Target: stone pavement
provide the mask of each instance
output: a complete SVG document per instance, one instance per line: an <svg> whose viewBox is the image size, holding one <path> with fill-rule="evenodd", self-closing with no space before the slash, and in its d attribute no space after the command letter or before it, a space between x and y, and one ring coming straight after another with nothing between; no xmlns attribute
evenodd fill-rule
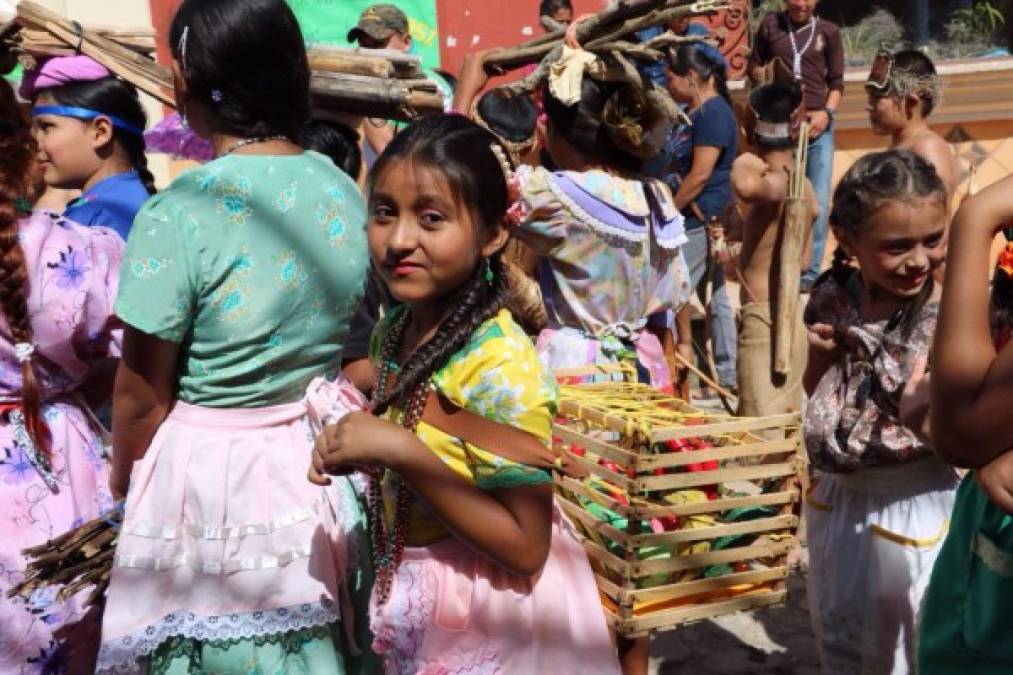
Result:
<svg viewBox="0 0 1013 675"><path fill-rule="evenodd" d="M819 675L819 661L807 607L804 575L794 572L789 581L789 601L786 606L739 613L697 623L656 635L652 643L651 675Z"/></svg>

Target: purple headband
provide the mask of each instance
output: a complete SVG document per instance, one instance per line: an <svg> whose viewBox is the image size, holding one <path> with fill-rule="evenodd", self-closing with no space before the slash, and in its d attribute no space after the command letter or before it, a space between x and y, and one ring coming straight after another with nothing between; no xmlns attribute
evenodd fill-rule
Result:
<svg viewBox="0 0 1013 675"><path fill-rule="evenodd" d="M40 91L74 82L96 81L112 75L111 71L90 57L82 55L51 58L43 62L34 69L25 71L19 90L20 97L29 100Z"/></svg>

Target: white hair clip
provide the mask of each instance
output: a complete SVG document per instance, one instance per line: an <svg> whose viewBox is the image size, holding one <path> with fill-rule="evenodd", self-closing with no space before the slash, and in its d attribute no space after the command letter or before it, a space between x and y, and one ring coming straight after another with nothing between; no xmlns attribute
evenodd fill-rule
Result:
<svg viewBox="0 0 1013 675"><path fill-rule="evenodd" d="M184 73L187 69L187 60L186 55L188 38L189 26L185 26L182 32L178 45L178 51L180 55L180 60Z"/></svg>
<svg viewBox="0 0 1013 675"><path fill-rule="evenodd" d="M14 351L19 363L25 363L30 361L35 351L35 347L32 343L21 342L14 345Z"/></svg>

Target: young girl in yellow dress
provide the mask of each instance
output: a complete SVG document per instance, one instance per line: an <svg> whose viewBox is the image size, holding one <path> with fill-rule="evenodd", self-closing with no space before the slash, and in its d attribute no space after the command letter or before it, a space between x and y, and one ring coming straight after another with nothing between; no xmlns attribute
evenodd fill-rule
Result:
<svg viewBox="0 0 1013 675"><path fill-rule="evenodd" d="M571 527L553 505L550 473L536 464L514 461L439 429L428 416L434 399L444 409L461 409L508 434L524 434L546 453L558 395L553 379L540 365L534 346L510 315L502 257L519 192L504 148L494 135L461 116L429 116L398 135L377 162L368 181L369 213L368 236L372 264L400 304L375 330L372 350L378 373L371 414L353 413L317 437L311 479L325 483L324 473L339 474L363 466L371 476L370 523L376 578L370 608L375 651L383 657L388 673L619 673L588 561Z"/></svg>

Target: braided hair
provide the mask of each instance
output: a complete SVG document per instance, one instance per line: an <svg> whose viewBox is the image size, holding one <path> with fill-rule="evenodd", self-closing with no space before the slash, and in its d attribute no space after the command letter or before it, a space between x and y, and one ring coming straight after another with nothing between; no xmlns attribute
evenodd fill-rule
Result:
<svg viewBox="0 0 1013 675"><path fill-rule="evenodd" d="M60 105L90 109L118 117L140 130L146 126L147 119L136 90L133 86L114 76L110 76L98 80L73 82L44 90ZM156 192L154 177L148 167L143 137L115 126L113 132L114 142L121 148L150 195Z"/></svg>
<svg viewBox="0 0 1013 675"><path fill-rule="evenodd" d="M506 150L493 134L462 115L441 115L425 116L397 135L374 164L367 180L366 192L370 195L378 179L397 162L409 160L416 167L424 166L440 171L446 178L459 201L470 208L480 235L500 225L509 206L508 188L503 168L492 149L494 144ZM470 279L464 284L451 304L453 308L442 321L432 339L416 348L406 360L394 385L383 399L375 403L373 412L379 415L408 396L448 362L468 341L478 328L510 303L511 291L501 250L487 258L493 281L486 281L484 265L478 265Z"/></svg>
<svg viewBox="0 0 1013 675"><path fill-rule="evenodd" d="M947 200L947 190L930 162L908 150L890 150L866 155L857 161L842 178L835 191L829 221L835 228L854 233L873 225L877 212L889 203L935 202L944 208ZM834 252L833 265L815 282L817 286L831 278L844 287L855 273L844 250L839 243ZM905 330L911 329L920 311L931 296L934 288L934 279L930 276L918 295L911 299L903 314L903 323Z"/></svg>
<svg viewBox="0 0 1013 675"><path fill-rule="evenodd" d="M21 110L9 82L0 77L0 307L7 322L11 340L15 343L33 343L33 334L28 308L29 280L24 251L19 242L19 220L31 210L31 206L42 194L44 186L41 172L35 158L37 151L30 124ZM49 460L49 439L43 431L44 427L41 416L41 397L31 358L21 363L22 378L21 404L29 434Z"/></svg>

